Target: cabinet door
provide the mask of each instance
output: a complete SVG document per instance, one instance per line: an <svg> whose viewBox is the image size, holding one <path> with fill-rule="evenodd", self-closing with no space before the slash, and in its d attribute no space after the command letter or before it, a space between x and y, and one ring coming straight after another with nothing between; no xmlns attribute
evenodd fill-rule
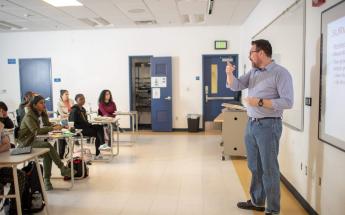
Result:
<svg viewBox="0 0 345 215"><path fill-rule="evenodd" d="M172 64L171 57L152 57L151 60L151 111L152 131L172 131L172 69Z"/></svg>

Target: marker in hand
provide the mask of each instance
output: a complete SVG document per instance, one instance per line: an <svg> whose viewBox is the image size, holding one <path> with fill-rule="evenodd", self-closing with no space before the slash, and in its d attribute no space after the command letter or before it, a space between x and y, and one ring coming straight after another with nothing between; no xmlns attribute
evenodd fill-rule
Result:
<svg viewBox="0 0 345 215"><path fill-rule="evenodd" d="M227 75L229 75L233 73L235 70L236 68L237 67L229 62L231 61L227 61L226 72Z"/></svg>

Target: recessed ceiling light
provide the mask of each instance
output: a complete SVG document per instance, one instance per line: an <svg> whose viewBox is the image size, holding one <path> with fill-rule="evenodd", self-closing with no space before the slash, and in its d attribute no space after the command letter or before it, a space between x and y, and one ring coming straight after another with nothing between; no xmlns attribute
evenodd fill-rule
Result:
<svg viewBox="0 0 345 215"><path fill-rule="evenodd" d="M55 7L59 7L76 6L83 6L79 1L75 0L42 0L45 2L54 6Z"/></svg>

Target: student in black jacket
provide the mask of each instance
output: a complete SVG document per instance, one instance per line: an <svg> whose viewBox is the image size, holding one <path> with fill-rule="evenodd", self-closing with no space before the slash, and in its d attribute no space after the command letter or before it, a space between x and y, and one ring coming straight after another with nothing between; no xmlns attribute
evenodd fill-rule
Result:
<svg viewBox="0 0 345 215"><path fill-rule="evenodd" d="M7 105L4 102L0 101L0 113L1 111L0 122L2 122L4 124L4 128L9 129L14 128L14 125L11 119L9 118L7 113L8 109Z"/></svg>
<svg viewBox="0 0 345 215"><path fill-rule="evenodd" d="M95 137L96 139L95 145L96 149L96 155L95 159L102 159L102 157L99 150L100 145L104 144L104 133L103 126L99 125L92 125L92 124L88 122L86 111L84 107L83 106L85 103L85 98L83 94L77 94L75 97L76 104L71 108L71 111L69 117L69 121L73 121L74 123L74 127L78 129L82 129L82 134L86 136Z"/></svg>

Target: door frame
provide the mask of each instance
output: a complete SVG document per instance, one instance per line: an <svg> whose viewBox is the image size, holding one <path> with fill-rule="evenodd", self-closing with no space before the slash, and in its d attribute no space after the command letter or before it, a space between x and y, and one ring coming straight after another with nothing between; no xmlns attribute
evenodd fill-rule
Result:
<svg viewBox="0 0 345 215"><path fill-rule="evenodd" d="M239 55L237 54L233 54L227 53L229 54L203 54L202 57L202 86L201 84L202 92L202 112L203 116L202 129L204 132L205 128L205 101L205 94L204 90L205 82L205 74L206 70L204 62L205 62L205 58L210 57L231 57L231 55L237 55L237 62L239 59L238 60Z"/></svg>
<svg viewBox="0 0 345 215"><path fill-rule="evenodd" d="M130 111L132 111L133 102L132 95L132 86L133 88L132 81L132 62L133 58L149 58L149 59L154 56L152 55L130 55L129 57L128 55L129 72L129 102ZM132 127L132 123L130 123L130 129L134 129Z"/></svg>

